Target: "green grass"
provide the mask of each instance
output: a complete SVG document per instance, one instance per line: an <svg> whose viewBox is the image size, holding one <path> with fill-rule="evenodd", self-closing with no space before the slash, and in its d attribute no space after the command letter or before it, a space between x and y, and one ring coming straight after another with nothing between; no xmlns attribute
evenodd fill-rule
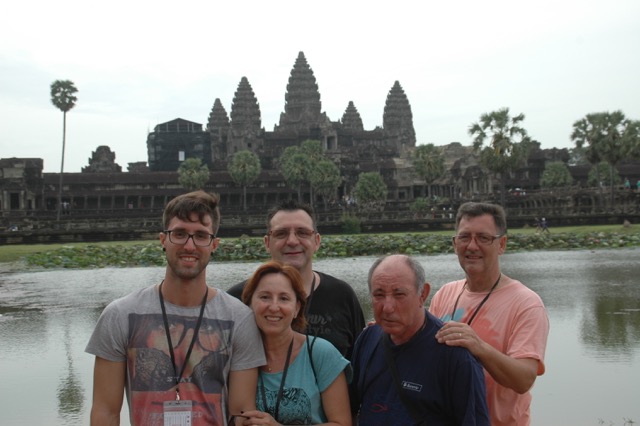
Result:
<svg viewBox="0 0 640 426"><path fill-rule="evenodd" d="M146 240L144 241L123 241L91 243L42 244L34 245L10 245L0 246L0 263L16 262L21 260L28 255L36 253L54 251L64 247L68 247L81 248L89 246L112 247L112 246L123 247L128 247L145 243L150 243L157 242L157 240ZM621 225L596 225L592 226L580 226L558 227L549 228L552 234L563 233L577 235L592 233L614 233L612 232L632 234L640 231L639 226L631 226L626 228ZM535 228L529 227L529 228L509 229L509 235L527 235L536 233ZM452 231L447 230L443 231L436 231L427 233L433 235L452 235ZM397 233L389 235L403 235Z"/></svg>
<svg viewBox="0 0 640 426"><path fill-rule="evenodd" d="M0 263L14 262L20 260L26 256L35 253L53 251L65 247L78 247L95 246L97 245L106 247L113 246L130 246L152 241L110 241L112 242L86 243L76 243L54 244L21 245L14 244L10 245L0 246Z"/></svg>

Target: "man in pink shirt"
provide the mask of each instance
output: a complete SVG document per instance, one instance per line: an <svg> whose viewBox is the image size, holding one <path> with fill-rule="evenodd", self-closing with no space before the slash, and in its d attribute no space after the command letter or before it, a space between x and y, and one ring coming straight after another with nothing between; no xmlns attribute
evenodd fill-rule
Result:
<svg viewBox="0 0 640 426"><path fill-rule="evenodd" d="M459 207L456 218L456 234L453 238L453 245L461 266L465 273L465 279L448 283L439 289L432 299L429 311L447 323L435 334L439 342L447 345L466 347L484 366L488 407L492 426L512 425L525 426L530 424L531 389L537 377L545 373L544 357L549 329L549 323L545 307L539 296L520 282L503 274L500 269L499 258L506 250L507 233L505 212L500 206L484 203L466 203Z"/></svg>

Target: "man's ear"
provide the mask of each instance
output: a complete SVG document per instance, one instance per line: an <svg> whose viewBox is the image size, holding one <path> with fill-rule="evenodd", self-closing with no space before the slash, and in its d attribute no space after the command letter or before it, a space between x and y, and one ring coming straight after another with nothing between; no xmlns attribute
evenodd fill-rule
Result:
<svg viewBox="0 0 640 426"><path fill-rule="evenodd" d="M499 255L500 255L504 254L506 250L507 236L506 234L499 238Z"/></svg>
<svg viewBox="0 0 640 426"><path fill-rule="evenodd" d="M426 282L423 287L422 291L420 295L421 304L424 305L430 293L431 286L430 285L428 282Z"/></svg>

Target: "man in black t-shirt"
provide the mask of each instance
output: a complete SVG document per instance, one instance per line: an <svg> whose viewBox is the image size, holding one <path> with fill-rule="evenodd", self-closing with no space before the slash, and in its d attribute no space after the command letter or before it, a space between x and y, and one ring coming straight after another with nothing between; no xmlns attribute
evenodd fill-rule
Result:
<svg viewBox="0 0 640 426"><path fill-rule="evenodd" d="M302 275L307 299L307 310L305 314L308 323L307 334L321 337L331 342L347 359L351 358L353 344L365 325L363 313L355 292L347 283L332 276L313 270L312 260L321 243L321 235L317 232L312 207L290 200L279 205L270 211L267 220L267 233L264 238L265 247L272 259L296 267ZM232 286L227 292L240 300L245 282Z"/></svg>

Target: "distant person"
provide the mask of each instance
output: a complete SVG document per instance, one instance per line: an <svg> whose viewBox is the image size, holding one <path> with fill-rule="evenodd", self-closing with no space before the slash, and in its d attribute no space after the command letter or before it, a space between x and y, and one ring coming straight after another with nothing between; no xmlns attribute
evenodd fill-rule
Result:
<svg viewBox="0 0 640 426"><path fill-rule="evenodd" d="M550 233L548 226L548 222L547 222L546 218L543 217L541 221L541 229L543 233Z"/></svg>
<svg viewBox="0 0 640 426"><path fill-rule="evenodd" d="M109 304L103 312L86 348L95 358L91 425L119 424L124 391L127 395L131 425L226 425L230 414L255 409L258 368L266 363L260 334L251 309L218 289L207 286L205 274L212 252L217 249L219 241L216 237L220 221L218 196L199 191L177 196L166 205L163 216L163 231L158 235L166 256L167 264L164 279L159 283L134 292ZM242 424L239 418L235 424Z"/></svg>
<svg viewBox="0 0 640 426"><path fill-rule="evenodd" d="M366 328L357 340L353 355L354 377L351 384L352 410L358 424L367 426L408 425L489 425L484 378L481 365L467 349L439 344L435 337L443 323L425 310L424 304L431 288L425 279L425 271L417 261L407 255L392 255L376 259L369 272L368 283L373 309L375 324Z"/></svg>
<svg viewBox="0 0 640 426"><path fill-rule="evenodd" d="M541 228L542 230L540 219L539 221L538 217L535 217L534 220L534 226L536 230L536 233L541 231Z"/></svg>
<svg viewBox="0 0 640 426"><path fill-rule="evenodd" d="M544 358L549 330L549 322L545 307L539 296L520 282L501 273L499 258L506 250L507 230L505 213L502 207L493 204L468 202L461 205L456 216L456 234L453 240L454 249L465 275L464 279L445 284L436 293L430 303L429 311L447 323L436 334L438 341L448 346L467 348L483 365L485 372L487 398L492 426L513 425L530 425L531 389L537 377L545 372Z"/></svg>
<svg viewBox="0 0 640 426"><path fill-rule="evenodd" d="M304 307L306 299L301 276L296 268L276 261L270 261L261 265L247 282L242 295L243 302L252 308L262 336L268 362L260 369L256 402L257 410L245 411L241 414L247 424L319 425L328 424L339 426L348 426L352 424L346 372L351 376L351 365L331 343L321 338L309 337L302 333L305 329Z"/></svg>
<svg viewBox="0 0 640 426"><path fill-rule="evenodd" d="M270 210L267 219L267 232L264 238L265 247L272 259L294 267L300 271L307 300L307 305L305 314L308 324L306 332L311 335L321 337L332 343L346 358L350 360L354 342L365 325L363 313L357 297L351 286L345 282L325 273L313 270L313 258L321 243L321 237L317 230L312 209L309 205L300 203L293 199L282 203ZM240 299L246 281L229 288L228 293Z"/></svg>
<svg viewBox="0 0 640 426"><path fill-rule="evenodd" d="M624 189L626 190L630 190L631 187L630 182L628 178L625 178L624 185Z"/></svg>

